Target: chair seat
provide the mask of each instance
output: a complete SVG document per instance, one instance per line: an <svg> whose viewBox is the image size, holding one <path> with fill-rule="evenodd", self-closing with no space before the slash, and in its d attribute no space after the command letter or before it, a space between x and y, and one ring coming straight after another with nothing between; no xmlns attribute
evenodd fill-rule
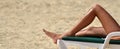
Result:
<svg viewBox="0 0 120 49"><path fill-rule="evenodd" d="M98 43L104 43L105 39L104 41L104 38L96 37L81 37L71 36L69 37L63 37L62 40L66 40L75 41L87 42ZM110 44L120 44L120 40L110 40Z"/></svg>

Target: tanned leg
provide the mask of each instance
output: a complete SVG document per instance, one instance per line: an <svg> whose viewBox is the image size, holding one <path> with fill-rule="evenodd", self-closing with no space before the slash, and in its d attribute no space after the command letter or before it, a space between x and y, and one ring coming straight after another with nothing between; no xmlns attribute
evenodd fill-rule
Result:
<svg viewBox="0 0 120 49"><path fill-rule="evenodd" d="M57 34L46 30L44 28L43 30L47 36L51 38L55 44L57 43L57 39L60 39L61 34Z"/></svg>
<svg viewBox="0 0 120 49"><path fill-rule="evenodd" d="M107 34L114 31L120 31L120 28L118 24L108 12L106 12L106 10L99 5L97 3L88 13L75 27L65 34L67 35L68 32L68 35L75 35L75 33L76 33L82 29L87 26L93 21L96 16L100 21Z"/></svg>
<svg viewBox="0 0 120 49"><path fill-rule="evenodd" d="M96 5L95 10L94 8L94 12L100 21L103 26L103 27L105 30L107 34L114 31L120 31L120 28L118 24L113 18L112 16L105 11L105 9L103 9L100 5Z"/></svg>
<svg viewBox="0 0 120 49"><path fill-rule="evenodd" d="M89 14L84 17L86 17L87 20L88 18L89 17L91 18L88 19L93 19L95 18L93 17L97 17L100 21L103 26L103 28L104 28L106 32L103 34L107 33L107 34L114 31L120 31L120 28L118 24L109 13L105 11L106 10L99 5L95 5L97 6L93 7L93 9L91 9L90 13L87 13ZM86 20L86 22L85 20L86 24L85 27L87 24L88 22L88 24L92 22L93 21ZM91 17L89 15L91 13L94 13L95 16L91 16ZM77 35L80 35L84 33L78 32ZM93 33L88 33L92 35L92 34L95 35ZM80 24L78 26L80 27L81 21ZM72 29L74 32L75 27L74 29ZM88 34L86 31L85 34ZM83 22L81 23L84 23L84 19ZM80 28L80 29L81 29L82 28ZM97 28L96 27L96 29L97 29ZM101 29L101 31L102 31L102 30Z"/></svg>
<svg viewBox="0 0 120 49"><path fill-rule="evenodd" d="M73 28L69 31L65 33L61 34L63 35L59 35L55 34L57 35L53 34L57 37L56 38L52 38L56 43L57 39L61 38L65 36L76 36L74 35L82 29L89 25L94 19L96 17L99 19L102 25L105 30L105 34L106 32L107 34L114 31L120 31L120 28L118 24L112 17L109 13L104 10L105 9L101 7L101 6L97 4L87 13L89 14L85 15L85 17ZM53 32L45 31L45 30L43 31L47 33L46 34L50 37L54 35L50 34ZM91 33L92 33L92 32L91 31Z"/></svg>
<svg viewBox="0 0 120 49"><path fill-rule="evenodd" d="M87 29L81 30L74 35L77 36L89 36L102 37L106 37L107 33L105 31L103 27L88 27Z"/></svg>

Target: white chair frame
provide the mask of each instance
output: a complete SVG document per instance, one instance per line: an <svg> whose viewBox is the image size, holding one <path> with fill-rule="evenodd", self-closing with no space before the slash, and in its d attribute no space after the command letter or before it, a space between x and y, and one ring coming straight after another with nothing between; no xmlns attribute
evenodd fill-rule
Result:
<svg viewBox="0 0 120 49"><path fill-rule="evenodd" d="M59 47L59 49L67 49L67 46L73 45L77 46L75 45L80 46L81 49L85 49L85 46L94 47L98 49L103 49L107 48L112 49L120 49L120 44L109 44L110 38L114 36L120 36L120 32L111 32L110 35L109 33L105 39L104 43L103 44L101 43L97 43L83 42L75 41L63 40L59 40L61 39L57 40L57 44Z"/></svg>

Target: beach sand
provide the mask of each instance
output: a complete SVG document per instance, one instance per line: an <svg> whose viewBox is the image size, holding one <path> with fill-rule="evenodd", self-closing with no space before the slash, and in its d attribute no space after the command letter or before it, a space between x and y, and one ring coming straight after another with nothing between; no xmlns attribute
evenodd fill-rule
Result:
<svg viewBox="0 0 120 49"><path fill-rule="evenodd" d="M46 36L42 30L43 28L56 33L60 34L69 30L78 22L81 20L90 8L92 6L97 3L103 6L116 20L120 25L120 15L119 17L120 11L120 0L0 0L0 49L58 49L58 45L57 47L56 44L54 44L50 38ZM101 26L101 25L98 19L96 17L95 21L89 26ZM78 48L73 48L76 49Z"/></svg>

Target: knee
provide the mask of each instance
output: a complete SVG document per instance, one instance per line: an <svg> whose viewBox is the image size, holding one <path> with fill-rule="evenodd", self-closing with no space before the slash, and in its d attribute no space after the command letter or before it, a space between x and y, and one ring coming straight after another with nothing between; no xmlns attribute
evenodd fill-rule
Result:
<svg viewBox="0 0 120 49"><path fill-rule="evenodd" d="M92 7L97 8L102 6L98 4L96 4Z"/></svg>
<svg viewBox="0 0 120 49"><path fill-rule="evenodd" d="M95 4L95 7L101 7L101 5L97 4Z"/></svg>
<svg viewBox="0 0 120 49"><path fill-rule="evenodd" d="M98 4L96 4L92 7L95 13L96 12L97 12L101 10L102 8L102 6Z"/></svg>
<svg viewBox="0 0 120 49"><path fill-rule="evenodd" d="M101 8L101 5L97 4L96 3L93 7L93 9L97 9Z"/></svg>

